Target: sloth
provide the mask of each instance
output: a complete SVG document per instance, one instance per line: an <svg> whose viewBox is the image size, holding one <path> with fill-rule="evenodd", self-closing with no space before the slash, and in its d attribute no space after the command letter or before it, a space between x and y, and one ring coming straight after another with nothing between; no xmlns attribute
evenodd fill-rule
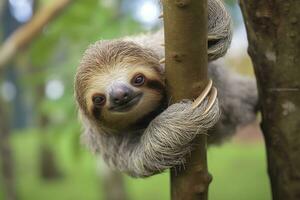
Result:
<svg viewBox="0 0 300 200"><path fill-rule="evenodd" d="M163 30L152 33L110 40L101 40L88 47L79 64L75 78L75 97L81 121L84 129L82 136L84 143L94 152L101 155L106 163L111 167L134 177L147 177L161 172L165 170L185 163L188 155L196 146L194 138L201 134L208 134L208 144L217 144L234 133L238 127L248 124L255 120L258 99L255 81L233 72L215 60L225 55L231 40L231 19L220 0L208 0L209 11L208 22L208 73L218 91L218 98L210 105L209 95L195 108L192 100L186 100L170 105L166 89L166 82L164 74L164 65L160 60L164 58L164 48L162 44L164 40Z"/></svg>

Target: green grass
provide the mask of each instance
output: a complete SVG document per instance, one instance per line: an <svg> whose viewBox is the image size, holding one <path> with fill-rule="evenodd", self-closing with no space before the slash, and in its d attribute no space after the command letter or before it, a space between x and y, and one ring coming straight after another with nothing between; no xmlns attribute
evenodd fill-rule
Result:
<svg viewBox="0 0 300 200"><path fill-rule="evenodd" d="M56 158L59 164L59 168L62 173L62 177L56 180L48 181L40 179L38 168L38 155L41 138L36 132L30 130L30 133L22 134L15 134L12 138L12 142L16 164L17 184L18 193L21 200L96 200L103 199L103 193L101 185L101 176L97 175L96 168L96 158L76 144L74 146L74 134L64 133L58 133L52 134L51 146L55 152ZM210 200L266 200L270 199L270 193L266 170L265 156L264 149L262 144L243 144L229 143L220 147L216 147L210 148L208 154L210 171L213 175L213 181L210 187ZM158 199L160 200L169 199L169 176L167 172L160 175L145 179L135 179L128 177L125 178L127 192L131 200L149 200ZM0 199L3 198L3 191L0 183Z"/></svg>
<svg viewBox="0 0 300 200"><path fill-rule="evenodd" d="M214 179L210 188L210 197L214 200L252 200L266 200L271 199L268 179L266 171L267 167L266 166L265 154L263 144L242 144L228 144L220 148L211 148L208 155L209 167L214 177Z"/></svg>

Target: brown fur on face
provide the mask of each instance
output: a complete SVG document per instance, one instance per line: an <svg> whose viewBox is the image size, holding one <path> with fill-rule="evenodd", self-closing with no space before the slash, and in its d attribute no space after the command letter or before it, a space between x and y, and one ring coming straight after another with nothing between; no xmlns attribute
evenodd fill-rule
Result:
<svg viewBox="0 0 300 200"><path fill-rule="evenodd" d="M127 42L115 40L116 41L102 41L90 46L86 51L79 65L75 79L75 94L78 105L82 114L91 119L97 123L109 128L118 130L122 129L125 130L127 129L149 113L160 107L165 94L165 85L161 67L159 63L159 58L151 50L145 49L131 42ZM136 92L142 92L143 94L140 102L127 112L113 112L109 110L110 103L109 102L108 92L112 84L117 82L121 82L127 85ZM129 84L131 80L137 73L141 73L146 76L146 81L144 85L140 87L135 87ZM105 104L100 108L96 108L92 101L92 96L96 94L104 94L107 99Z"/></svg>

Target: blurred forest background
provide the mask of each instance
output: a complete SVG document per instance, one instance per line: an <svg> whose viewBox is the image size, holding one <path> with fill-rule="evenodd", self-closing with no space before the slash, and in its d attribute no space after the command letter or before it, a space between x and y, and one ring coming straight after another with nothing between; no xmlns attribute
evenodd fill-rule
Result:
<svg viewBox="0 0 300 200"><path fill-rule="evenodd" d="M43 28L42 32L13 58L11 62L0 69L0 185L0 200L8 199L33 200L37 199L50 200L96 200L107 199L107 193L118 188L108 180L109 171L98 158L90 154L80 143L80 136L81 128L77 117L73 94L73 80L76 68L83 52L89 44L101 39L114 38L137 33L156 30L162 25L158 18L161 9L157 0L78 0L71 3L57 16ZM210 171L214 178L209 191L211 200L265 200L271 198L266 168L264 145L257 123L240 130L236 137L222 146L210 147L208 153L208 162ZM0 0L0 45L4 42L14 31L28 22L40 8L53 4L56 0ZM231 48L225 58L220 61L224 63L243 74L253 76L250 59L247 55L247 39L240 11L236 1L226 1L226 5L232 14L234 22L234 36ZM135 200L148 199L169 199L169 173L165 173L146 179L134 179L124 176L125 198Z"/></svg>

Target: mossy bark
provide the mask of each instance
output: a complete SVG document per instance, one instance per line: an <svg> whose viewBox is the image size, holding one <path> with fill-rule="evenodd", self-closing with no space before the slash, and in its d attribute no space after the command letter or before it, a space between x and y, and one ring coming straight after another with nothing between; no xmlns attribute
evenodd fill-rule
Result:
<svg viewBox="0 0 300 200"><path fill-rule="evenodd" d="M264 134L268 161L268 169L272 190L273 200L293 200L300 199L300 95L300 16L300 1L296 0L241 0L240 4L244 17L248 35L249 45L249 53L252 59L257 80L261 104L262 118L261 126Z"/></svg>
<svg viewBox="0 0 300 200"><path fill-rule="evenodd" d="M163 3L165 34L166 62L166 74L169 96L172 103L177 102L183 99L194 99L199 95L208 82L207 71L207 0L164 0ZM184 200L207 199L208 190L208 186L211 179L207 169L206 150L206 136L202 135L197 138L197 148L187 159L187 163L183 166L179 166L171 170L171 192L172 200Z"/></svg>

